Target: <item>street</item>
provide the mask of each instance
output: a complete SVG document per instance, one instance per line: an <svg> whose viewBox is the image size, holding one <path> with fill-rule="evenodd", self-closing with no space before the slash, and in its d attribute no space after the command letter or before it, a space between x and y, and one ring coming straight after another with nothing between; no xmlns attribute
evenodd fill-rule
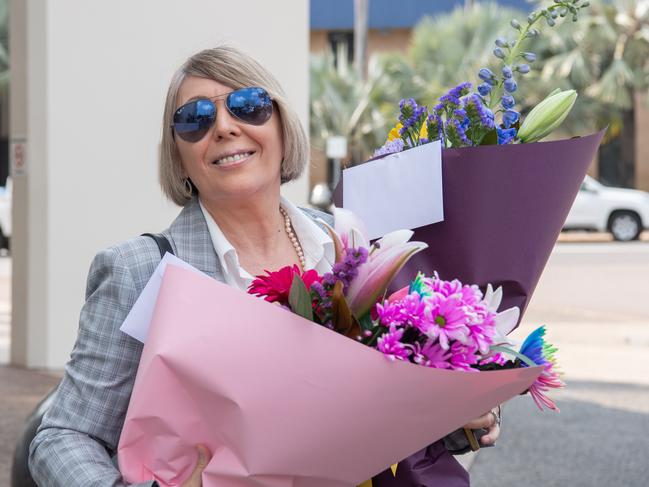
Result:
<svg viewBox="0 0 649 487"><path fill-rule="evenodd" d="M502 435L496 448L480 450L471 463L470 471L473 487L485 487L616 486L631 487L647 485L649 445L649 243L562 243L557 245L549 261L520 328L513 333L520 339L537 326L543 324L547 326L549 340L559 347L558 358L565 373L566 389L552 394L562 412L539 412L529 396L518 397L505 405Z"/></svg>

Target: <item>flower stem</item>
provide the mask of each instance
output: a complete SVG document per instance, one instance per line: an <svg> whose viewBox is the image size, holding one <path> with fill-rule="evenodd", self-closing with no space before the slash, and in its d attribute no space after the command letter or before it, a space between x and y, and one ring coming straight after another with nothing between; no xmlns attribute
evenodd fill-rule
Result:
<svg viewBox="0 0 649 487"><path fill-rule="evenodd" d="M537 364L526 356L514 350L507 347L496 345L490 346L490 350L497 352L508 354L512 355L518 358L529 366L531 367L535 367L539 364Z"/></svg>

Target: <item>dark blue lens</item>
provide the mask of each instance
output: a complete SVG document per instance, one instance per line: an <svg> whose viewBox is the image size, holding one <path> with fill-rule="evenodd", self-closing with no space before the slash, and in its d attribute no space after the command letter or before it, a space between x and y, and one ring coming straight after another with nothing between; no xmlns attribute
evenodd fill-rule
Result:
<svg viewBox="0 0 649 487"><path fill-rule="evenodd" d="M229 94L226 101L227 108L233 116L246 123L254 125L261 125L268 121L272 114L272 101L269 95L264 89L257 87L251 87L237 90Z"/></svg>
<svg viewBox="0 0 649 487"><path fill-rule="evenodd" d="M174 128L180 137L189 142L195 142L201 139L206 133L214 122L216 114L216 109L214 103L208 99L200 99L184 105L177 110L174 115Z"/></svg>

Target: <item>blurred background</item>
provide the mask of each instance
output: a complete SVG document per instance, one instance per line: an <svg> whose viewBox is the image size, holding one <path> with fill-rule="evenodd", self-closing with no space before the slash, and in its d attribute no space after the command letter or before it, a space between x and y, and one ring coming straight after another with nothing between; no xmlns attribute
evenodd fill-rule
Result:
<svg viewBox="0 0 649 487"><path fill-rule="evenodd" d="M139 233L164 229L178 210L164 200L157 187L157 148L164 95L171 73L190 53L228 41L249 51L276 74L311 134L311 163L304 177L283 191L297 203L327 208L341 169L368 159L397 121L399 99L411 97L428 106L460 81L476 81L478 69L496 65L492 52L496 36L512 36L511 19L525 20L529 12L548 2L520 0L481 1L457 0L285 0L278 2L243 0L234 5L215 0L162 1L0 0L0 433L0 485L9 485L12 455L26 416L59 378L74 341L88 265L96 250ZM555 395L562 413L537 413L529 397L516 398L505 407L503 434L498 446L462 457L475 486L646 486L649 474L649 173L649 0L593 0L575 24L569 20L549 29L546 25L532 47L538 58L519 86L517 102L524 113L556 88L578 90L578 102L554 138L573 137L608 128L521 325L519 339L541 323L548 325L550 340L557 344L568 388Z"/></svg>

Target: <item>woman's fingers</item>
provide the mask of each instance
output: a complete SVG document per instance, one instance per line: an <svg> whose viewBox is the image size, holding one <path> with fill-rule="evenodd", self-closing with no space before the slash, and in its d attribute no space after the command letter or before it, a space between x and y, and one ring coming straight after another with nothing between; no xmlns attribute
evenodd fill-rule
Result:
<svg viewBox="0 0 649 487"><path fill-rule="evenodd" d="M202 487L202 473L205 468L211 459L211 455L209 451L205 445L199 444L197 447L198 454L198 458L197 463L192 473L188 479L182 484L182 487Z"/></svg>
<svg viewBox="0 0 649 487"><path fill-rule="evenodd" d="M496 423L496 419L493 413L491 412L486 413L478 418L471 421L464 426L465 428L474 429L484 428L487 429L491 428Z"/></svg>
<svg viewBox="0 0 649 487"><path fill-rule="evenodd" d="M499 436L500 432L500 426L495 422L488 430L487 434L481 437L480 442L483 446L492 445L496 442Z"/></svg>

